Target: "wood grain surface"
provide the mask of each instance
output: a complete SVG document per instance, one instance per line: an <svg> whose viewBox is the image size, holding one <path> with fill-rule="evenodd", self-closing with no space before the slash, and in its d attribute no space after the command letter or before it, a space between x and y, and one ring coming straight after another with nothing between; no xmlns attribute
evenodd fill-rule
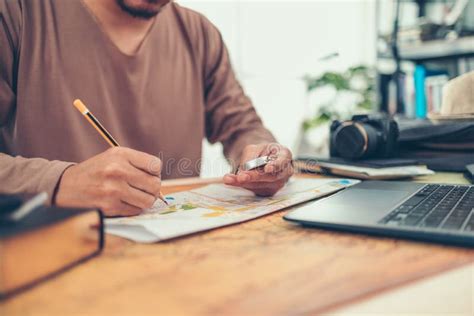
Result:
<svg viewBox="0 0 474 316"><path fill-rule="evenodd" d="M292 315L323 312L378 293L384 290L469 263L474 262L474 250L415 242L365 236L303 228L284 221L282 211L253 221L165 242L154 244L139 244L116 237L108 236L104 253L99 257L89 261L34 288L0 303L0 315L191 315ZM462 182L461 176L439 175L426 181ZM191 188L192 186L166 188L165 193Z"/></svg>

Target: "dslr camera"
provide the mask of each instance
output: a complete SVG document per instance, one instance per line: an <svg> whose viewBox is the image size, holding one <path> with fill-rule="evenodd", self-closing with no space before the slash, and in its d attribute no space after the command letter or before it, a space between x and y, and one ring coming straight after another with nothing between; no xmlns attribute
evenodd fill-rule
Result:
<svg viewBox="0 0 474 316"><path fill-rule="evenodd" d="M384 116L354 115L351 120L345 121L333 121L330 128L330 153L331 157L340 157L351 160L377 158L388 158L393 156L396 152L399 130L396 121L388 117Z"/></svg>

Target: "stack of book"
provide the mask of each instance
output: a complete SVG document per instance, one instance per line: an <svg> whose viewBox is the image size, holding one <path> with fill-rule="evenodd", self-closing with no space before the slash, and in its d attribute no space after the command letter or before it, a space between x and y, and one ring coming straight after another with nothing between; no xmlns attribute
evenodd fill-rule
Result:
<svg viewBox="0 0 474 316"><path fill-rule="evenodd" d="M450 79L446 71L435 70L431 70L422 65L415 65L417 66L404 68L404 76L401 77L401 85L403 92L404 115L408 118L412 118L423 119L433 115L439 114L442 106L443 88ZM396 102L396 94L395 83L390 75L383 75L380 83L387 86L381 88L382 94L382 108L384 108L390 113L395 114L397 109Z"/></svg>
<svg viewBox="0 0 474 316"><path fill-rule="evenodd" d="M440 71L428 71L425 66L417 65L413 74L414 102L412 103L414 106L414 113L416 118L425 118L431 114L439 114L441 109L443 87L449 80L447 73ZM413 117L413 110L411 110L407 107L407 113L412 114L406 116ZM405 104L410 104L410 99L409 101ZM409 94L406 99L410 98Z"/></svg>

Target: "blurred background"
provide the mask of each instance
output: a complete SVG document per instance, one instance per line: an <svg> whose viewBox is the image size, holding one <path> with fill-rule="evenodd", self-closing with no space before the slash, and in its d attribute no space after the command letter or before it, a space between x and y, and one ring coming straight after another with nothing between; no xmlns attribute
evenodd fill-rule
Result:
<svg viewBox="0 0 474 316"><path fill-rule="evenodd" d="M323 155L327 153L328 123L335 118L349 118L353 113L380 111L421 118L430 111L439 111L442 85L449 79L474 69L474 0L308 0L304 1L188 0L178 0L180 4L202 13L219 28L230 53L235 72L265 124L274 134L279 142L293 150L296 155L309 150ZM220 144L212 145L204 142L202 177L219 176L228 170ZM427 80L431 76L429 95L425 96L425 113L417 113L415 90L415 73L421 71L422 66ZM397 44L395 52L393 43Z"/></svg>

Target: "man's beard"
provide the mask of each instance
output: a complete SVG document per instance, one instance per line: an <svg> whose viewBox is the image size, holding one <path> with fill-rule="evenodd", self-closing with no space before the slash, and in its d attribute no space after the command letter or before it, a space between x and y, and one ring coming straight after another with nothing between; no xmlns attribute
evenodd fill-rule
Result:
<svg viewBox="0 0 474 316"><path fill-rule="evenodd" d="M134 6L129 4L127 0L116 0L117 3L122 10L127 13L134 17L147 20L152 18L158 14L164 4L165 4L169 1L157 0L143 0L146 4L143 6Z"/></svg>

